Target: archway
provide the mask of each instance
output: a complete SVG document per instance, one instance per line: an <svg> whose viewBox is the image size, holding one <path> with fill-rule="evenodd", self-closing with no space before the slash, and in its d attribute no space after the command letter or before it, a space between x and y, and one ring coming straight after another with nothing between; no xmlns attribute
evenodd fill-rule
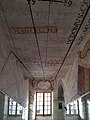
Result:
<svg viewBox="0 0 90 120"><path fill-rule="evenodd" d="M64 95L63 82L61 81L59 81L58 88L58 118L62 120L65 120L65 106Z"/></svg>
<svg viewBox="0 0 90 120"><path fill-rule="evenodd" d="M58 88L58 100L60 100L64 101L64 91L62 85L60 84Z"/></svg>

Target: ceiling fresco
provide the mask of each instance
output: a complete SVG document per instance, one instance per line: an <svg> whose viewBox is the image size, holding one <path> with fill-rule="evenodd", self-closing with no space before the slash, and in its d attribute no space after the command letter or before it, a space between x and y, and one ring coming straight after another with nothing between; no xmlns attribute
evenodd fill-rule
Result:
<svg viewBox="0 0 90 120"><path fill-rule="evenodd" d="M53 88L52 85L52 79L57 80L58 76L59 76L61 80L63 76L64 79L72 65L78 53L80 46L81 46L86 43L88 37L89 39L90 35L90 0L77 0L79 1L73 0L30 0L32 1L26 0L21 0L23 1L17 0L0 0L0 26L4 34L9 42L11 46L12 50L20 60L25 66L31 74L30 74L26 75L26 77L31 79L31 76L32 75L35 79L34 83L37 84L38 88L45 89L43 85L43 82L45 82L46 89ZM36 79L39 83L35 83Z"/></svg>

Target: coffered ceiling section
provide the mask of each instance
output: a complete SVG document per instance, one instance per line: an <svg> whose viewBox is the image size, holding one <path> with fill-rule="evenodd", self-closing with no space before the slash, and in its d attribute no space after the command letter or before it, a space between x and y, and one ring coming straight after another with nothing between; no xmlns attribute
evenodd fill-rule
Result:
<svg viewBox="0 0 90 120"><path fill-rule="evenodd" d="M35 0L31 0L29 5L29 0L0 0L0 26L4 34L11 45L13 51L14 51L30 72L35 78L41 78L45 77L46 79L49 78L57 78L58 75L62 77L66 77L65 76L72 65L75 58L77 54L79 47L86 42L88 36L89 38L90 36L89 34L90 30L90 0Z"/></svg>

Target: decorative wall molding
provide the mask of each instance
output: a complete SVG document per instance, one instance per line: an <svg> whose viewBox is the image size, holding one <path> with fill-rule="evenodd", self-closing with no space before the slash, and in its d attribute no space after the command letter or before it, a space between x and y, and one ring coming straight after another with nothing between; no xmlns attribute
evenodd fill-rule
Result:
<svg viewBox="0 0 90 120"><path fill-rule="evenodd" d="M24 57L26 58L22 57L20 57L22 61L22 62L29 63L30 61L30 64L40 65L41 64L39 59L37 58ZM48 66L55 66L61 64L61 63L60 59L48 59L45 64L44 60L43 63L43 65Z"/></svg>
<svg viewBox="0 0 90 120"><path fill-rule="evenodd" d="M35 91L46 92L54 90L54 80L35 80L35 79L31 81L32 86Z"/></svg>
<svg viewBox="0 0 90 120"><path fill-rule="evenodd" d="M90 40L88 40L85 45L83 49L83 50L78 52L78 64L84 67L89 67L90 66L89 62L90 56L89 51L90 53Z"/></svg>
<svg viewBox="0 0 90 120"><path fill-rule="evenodd" d="M53 1L49 0L32 0L32 5L34 5L37 1L50 2L54 2L62 4L66 7L70 7L72 4L72 0L51 0ZM29 1L30 0L28 0L28 1Z"/></svg>

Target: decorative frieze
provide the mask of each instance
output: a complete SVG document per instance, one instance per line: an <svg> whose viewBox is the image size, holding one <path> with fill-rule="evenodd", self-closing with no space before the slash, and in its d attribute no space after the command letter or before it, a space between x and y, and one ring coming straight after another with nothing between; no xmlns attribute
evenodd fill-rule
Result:
<svg viewBox="0 0 90 120"><path fill-rule="evenodd" d="M10 27L10 32L13 34L34 34L34 28L32 27ZM39 34L44 33L42 34L49 33L57 33L58 32L58 28L54 26L49 26L51 27L36 27L35 30L36 28L36 33Z"/></svg>

